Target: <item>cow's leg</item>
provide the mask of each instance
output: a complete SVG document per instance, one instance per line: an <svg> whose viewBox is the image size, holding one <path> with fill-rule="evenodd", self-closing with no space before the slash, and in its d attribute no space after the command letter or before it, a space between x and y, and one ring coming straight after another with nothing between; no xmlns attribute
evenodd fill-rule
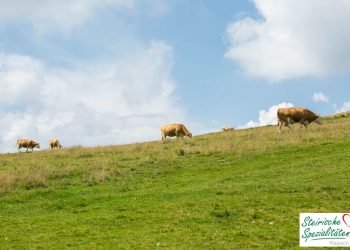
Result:
<svg viewBox="0 0 350 250"><path fill-rule="evenodd" d="M180 132L177 128L175 131L176 140L177 139L178 140L180 136Z"/></svg>
<svg viewBox="0 0 350 250"><path fill-rule="evenodd" d="M288 122L284 122L283 126L284 124L284 126L289 128L290 130L291 128L290 123Z"/></svg>
<svg viewBox="0 0 350 250"><path fill-rule="evenodd" d="M161 134L162 138L162 141L165 141L166 140L166 136L164 132L162 130Z"/></svg>
<svg viewBox="0 0 350 250"><path fill-rule="evenodd" d="M291 126L289 126L295 122L290 118L287 118L287 121L285 125L286 126L290 129L291 129Z"/></svg>
<svg viewBox="0 0 350 250"><path fill-rule="evenodd" d="M278 132L281 133L282 122L280 121L278 121Z"/></svg>
<svg viewBox="0 0 350 250"><path fill-rule="evenodd" d="M26 152L28 152L28 146L26 149Z"/></svg>

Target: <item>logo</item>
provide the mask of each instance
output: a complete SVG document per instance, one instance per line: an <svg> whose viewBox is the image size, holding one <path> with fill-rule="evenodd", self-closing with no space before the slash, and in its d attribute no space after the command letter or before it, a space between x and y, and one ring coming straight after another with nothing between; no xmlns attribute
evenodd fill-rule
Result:
<svg viewBox="0 0 350 250"><path fill-rule="evenodd" d="M300 246L303 247L350 247L350 213L300 213Z"/></svg>

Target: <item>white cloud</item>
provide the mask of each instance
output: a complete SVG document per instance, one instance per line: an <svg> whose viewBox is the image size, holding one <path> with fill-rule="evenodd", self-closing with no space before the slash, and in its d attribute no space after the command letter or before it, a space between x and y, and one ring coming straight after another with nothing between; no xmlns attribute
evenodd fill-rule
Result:
<svg viewBox="0 0 350 250"><path fill-rule="evenodd" d="M319 92L315 92L313 95L312 99L315 103L320 102L329 102L329 97L324 94L325 93Z"/></svg>
<svg viewBox="0 0 350 250"><path fill-rule="evenodd" d="M58 0L47 0L43 1L37 0L26 1L18 0L0 0L0 25L6 25L10 23L25 23L29 24L37 31L41 33L46 33L56 31L66 33L71 32L74 28L82 26L99 13L103 11L118 11L123 14L127 13L131 15L143 13L152 16L162 16L169 12L172 8L173 2L165 0Z"/></svg>
<svg viewBox="0 0 350 250"><path fill-rule="evenodd" d="M284 0L254 0L255 5L262 19L254 19L247 17L234 22L227 27L227 35L230 46L225 56L237 61L245 72L253 76L261 77L270 81L279 81L287 79L308 76L323 76L333 74L350 72L350 31L347 26L350 21L350 1L342 0L310 0L306 1Z"/></svg>
<svg viewBox="0 0 350 250"><path fill-rule="evenodd" d="M81 25L95 15L99 11L108 9L124 11L126 10L130 10L135 7L135 0L58 0L60 1L52 0L47 0L43 1L37 0L26 1L18 0L0 0L0 25L2 25L13 22L26 22L31 24L37 30L44 33L54 30L65 32L69 32L73 28Z"/></svg>
<svg viewBox="0 0 350 250"><path fill-rule="evenodd" d="M259 115L258 122L252 121L252 120L247 123L247 124L240 126L239 127L240 129L247 128L257 127L269 125L276 125L277 123L277 110L280 108L291 107L295 106L291 103L283 102L276 105L271 106L268 110L261 110L259 111Z"/></svg>
<svg viewBox="0 0 350 250"><path fill-rule="evenodd" d="M335 112L338 113L346 112L350 111L350 102L344 102L341 108Z"/></svg>
<svg viewBox="0 0 350 250"><path fill-rule="evenodd" d="M164 42L153 40L147 48L142 48L124 60L116 59L104 63L84 65L80 64L74 69L66 69L50 68L42 62L27 56L8 54L0 54L0 87L2 95L0 102L0 152L13 151L16 139L26 137L37 139L46 147L48 139L55 137L59 138L65 146L78 145L97 145L118 144L155 139L159 139L159 126L168 122L182 121L184 111L177 105L177 98L174 94L174 88L175 84L172 78L172 48Z"/></svg>

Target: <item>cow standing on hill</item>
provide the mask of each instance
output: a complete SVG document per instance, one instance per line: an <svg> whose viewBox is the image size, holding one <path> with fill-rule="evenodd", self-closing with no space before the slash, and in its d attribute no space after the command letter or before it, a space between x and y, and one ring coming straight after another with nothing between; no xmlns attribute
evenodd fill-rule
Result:
<svg viewBox="0 0 350 250"><path fill-rule="evenodd" d="M305 127L306 130L308 128L307 127L310 123L314 122L318 124L323 124L320 120L320 115L317 114L305 108L299 107L293 107L289 108L282 108L278 109L277 113L278 121L278 129L280 134L282 125L286 126L290 128L290 124L299 123L300 123L300 128Z"/></svg>
<svg viewBox="0 0 350 250"><path fill-rule="evenodd" d="M165 141L167 136L172 137L176 136L177 140L179 137L184 138L185 136L191 139L192 135L186 127L182 124L167 124L169 125L165 125L160 128L161 130L162 140Z"/></svg>
<svg viewBox="0 0 350 250"><path fill-rule="evenodd" d="M62 148L62 146L59 141L58 139L52 139L49 141L49 145L50 149L58 149Z"/></svg>
<svg viewBox="0 0 350 250"><path fill-rule="evenodd" d="M226 126L222 128L222 130L223 132L232 131L234 130L234 128L230 126Z"/></svg>
<svg viewBox="0 0 350 250"><path fill-rule="evenodd" d="M26 152L28 152L28 149L31 149L33 151L34 148L40 148L40 144L34 141L35 140L25 139L18 139L16 143L16 145L18 148L19 153L21 148L26 148Z"/></svg>

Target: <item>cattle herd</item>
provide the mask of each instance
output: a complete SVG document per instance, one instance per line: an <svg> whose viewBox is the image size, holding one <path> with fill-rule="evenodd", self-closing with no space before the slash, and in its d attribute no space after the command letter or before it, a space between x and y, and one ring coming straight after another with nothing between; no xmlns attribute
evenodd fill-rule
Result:
<svg viewBox="0 0 350 250"><path fill-rule="evenodd" d="M18 139L16 143L16 145L18 149L19 152L21 148L26 148L26 152L28 152L28 149L31 149L33 151L34 148L40 148L40 144L37 142L33 140L29 139ZM51 139L49 142L49 148L54 149L60 149L62 146L59 141L58 139Z"/></svg>
<svg viewBox="0 0 350 250"><path fill-rule="evenodd" d="M290 108L282 108L278 109L277 113L278 123L278 130L280 134L282 126L285 126L291 129L290 125L296 123L300 123L300 128L304 127L306 129L309 124L313 122L319 124L323 124L320 120L320 115L316 114L306 108L296 107ZM182 138L186 137L191 138L193 134L182 124L169 124L160 127L161 133L162 141L166 141L166 137L171 137ZM18 139L16 145L19 152L21 148L26 148L28 153L28 149L34 150L34 148L40 148L40 144L34 140L26 139ZM60 149L62 146L58 139L53 139L49 141L49 149ZM222 131L232 131L234 128L226 126L222 128Z"/></svg>

